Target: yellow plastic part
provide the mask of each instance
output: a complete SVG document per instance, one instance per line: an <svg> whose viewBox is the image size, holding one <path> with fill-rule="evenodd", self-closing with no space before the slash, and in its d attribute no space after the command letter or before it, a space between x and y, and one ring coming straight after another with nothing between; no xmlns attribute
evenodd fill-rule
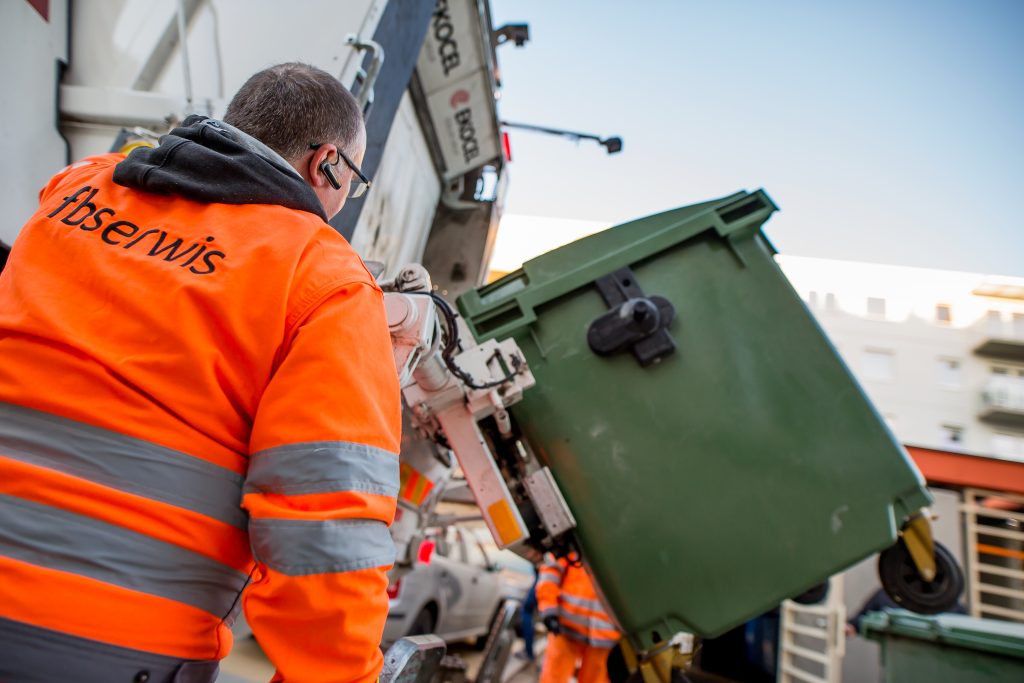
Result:
<svg viewBox="0 0 1024 683"><path fill-rule="evenodd" d="M638 658L637 654L630 642L624 638L620 643L625 662L630 673L635 673L639 667L644 683L671 683L673 669L684 670L688 668L693 658L693 653L681 653L666 640L657 645L642 659Z"/></svg>
<svg viewBox="0 0 1024 683"><path fill-rule="evenodd" d="M927 514L922 512L914 516L906 525L901 533L903 541L921 577L930 583L936 577L936 567L934 553L934 543L930 520Z"/></svg>
<svg viewBox="0 0 1024 683"><path fill-rule="evenodd" d="M522 536L523 532L516 520L507 501L505 500L499 500L488 507L487 512L494 524L495 529L497 530L503 544L509 544Z"/></svg>
<svg viewBox="0 0 1024 683"><path fill-rule="evenodd" d="M122 146L117 152L126 155L138 148L147 147L151 148L157 146L150 141L143 139L137 139L129 142Z"/></svg>
<svg viewBox="0 0 1024 683"><path fill-rule="evenodd" d="M641 663L640 668L644 683L671 683L671 673L675 652L671 649L667 649L662 652Z"/></svg>
<svg viewBox="0 0 1024 683"><path fill-rule="evenodd" d="M627 668L630 673L636 673L638 666L638 657L631 643L625 637L619 642Z"/></svg>

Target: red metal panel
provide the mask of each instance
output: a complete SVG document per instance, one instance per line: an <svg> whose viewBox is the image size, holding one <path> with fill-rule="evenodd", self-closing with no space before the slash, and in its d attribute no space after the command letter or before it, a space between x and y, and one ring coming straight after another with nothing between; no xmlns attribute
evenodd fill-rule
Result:
<svg viewBox="0 0 1024 683"><path fill-rule="evenodd" d="M28 2L41 16L45 21L49 22L49 8L50 4L49 0L28 0Z"/></svg>
<svg viewBox="0 0 1024 683"><path fill-rule="evenodd" d="M997 491L1024 494L1024 462L1015 462L962 453L955 453L925 448L906 446L907 450L930 484L982 488Z"/></svg>

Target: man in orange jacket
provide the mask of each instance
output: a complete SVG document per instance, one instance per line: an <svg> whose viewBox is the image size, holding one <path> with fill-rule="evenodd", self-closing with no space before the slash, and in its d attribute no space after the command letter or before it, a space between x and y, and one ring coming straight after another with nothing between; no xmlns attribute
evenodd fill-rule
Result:
<svg viewBox="0 0 1024 683"><path fill-rule="evenodd" d="M620 635L598 596L592 580L584 567L575 562L575 557L556 559L549 554L541 567L536 590L539 613L549 632L549 636L539 683L566 683L575 675L578 683L608 683L607 660L610 650L618 643Z"/></svg>
<svg viewBox="0 0 1024 683"><path fill-rule="evenodd" d="M224 123L193 115L151 149L88 158L59 172L40 193L40 208L23 228L0 280L0 552L0 682L211 682L231 645L230 626L241 603L259 643L278 669L274 681L363 683L375 680L383 663L378 647L387 613L386 574L395 552L387 527L394 517L399 477L400 397L381 291L349 244L325 222L368 182L358 169L366 143L358 102L331 75L305 64L282 64L254 75L230 102Z"/></svg>

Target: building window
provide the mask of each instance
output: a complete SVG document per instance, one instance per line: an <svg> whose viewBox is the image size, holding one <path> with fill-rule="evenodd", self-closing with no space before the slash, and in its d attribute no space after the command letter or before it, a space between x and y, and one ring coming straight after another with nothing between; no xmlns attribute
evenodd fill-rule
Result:
<svg viewBox="0 0 1024 683"><path fill-rule="evenodd" d="M948 324L952 322L952 317L951 306L947 304L937 304L935 313L936 321L943 324Z"/></svg>
<svg viewBox="0 0 1024 683"><path fill-rule="evenodd" d="M986 314L986 330L987 334L993 337L1000 337L1003 333L1003 323L1000 311L990 310Z"/></svg>
<svg viewBox="0 0 1024 683"><path fill-rule="evenodd" d="M962 386L961 371L961 364L958 359L948 358L939 358L937 362L937 381L939 385L949 388L958 388Z"/></svg>
<svg viewBox="0 0 1024 683"><path fill-rule="evenodd" d="M994 455L1002 457L1015 458L1019 458L1024 457L1024 438L1018 435L1002 433L995 433L992 437L992 451Z"/></svg>
<svg viewBox="0 0 1024 683"><path fill-rule="evenodd" d="M894 355L892 351L879 349L865 349L862 355L862 370L863 374L866 379L881 381L893 380L894 374Z"/></svg>
<svg viewBox="0 0 1024 683"><path fill-rule="evenodd" d="M825 309L829 311L833 311L837 310L837 303L835 294L831 292L825 293Z"/></svg>
<svg viewBox="0 0 1024 683"><path fill-rule="evenodd" d="M1012 313L1012 329L1013 337L1019 339L1024 339L1024 313Z"/></svg>
<svg viewBox="0 0 1024 683"><path fill-rule="evenodd" d="M884 318L886 313L886 301L884 298L874 297L869 297L867 300L867 311L869 316Z"/></svg>
<svg viewBox="0 0 1024 683"><path fill-rule="evenodd" d="M964 427L955 425L944 424L940 426L940 440L943 446L957 448L962 447Z"/></svg>
<svg viewBox="0 0 1024 683"><path fill-rule="evenodd" d="M817 291L811 290L808 295L808 303L811 308L817 307L818 301L818 296Z"/></svg>

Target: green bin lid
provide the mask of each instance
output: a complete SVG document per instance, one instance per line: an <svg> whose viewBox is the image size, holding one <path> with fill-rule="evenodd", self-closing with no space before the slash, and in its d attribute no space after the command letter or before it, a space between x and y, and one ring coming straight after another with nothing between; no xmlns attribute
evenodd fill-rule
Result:
<svg viewBox="0 0 1024 683"><path fill-rule="evenodd" d="M595 279L616 269L641 261L706 231L712 231L727 239L759 228L777 208L763 189L752 192L740 192L718 199L672 210L616 226L581 239L527 261L522 268L476 290L471 290L458 298L457 305L477 340L512 336L536 320L535 309L578 288L591 285Z"/></svg>
<svg viewBox="0 0 1024 683"><path fill-rule="evenodd" d="M922 615L903 610L887 610L867 614L861 622L861 629L867 638L882 640L891 636L897 636L911 638L1024 659L1024 624L990 619L981 619L958 614Z"/></svg>

